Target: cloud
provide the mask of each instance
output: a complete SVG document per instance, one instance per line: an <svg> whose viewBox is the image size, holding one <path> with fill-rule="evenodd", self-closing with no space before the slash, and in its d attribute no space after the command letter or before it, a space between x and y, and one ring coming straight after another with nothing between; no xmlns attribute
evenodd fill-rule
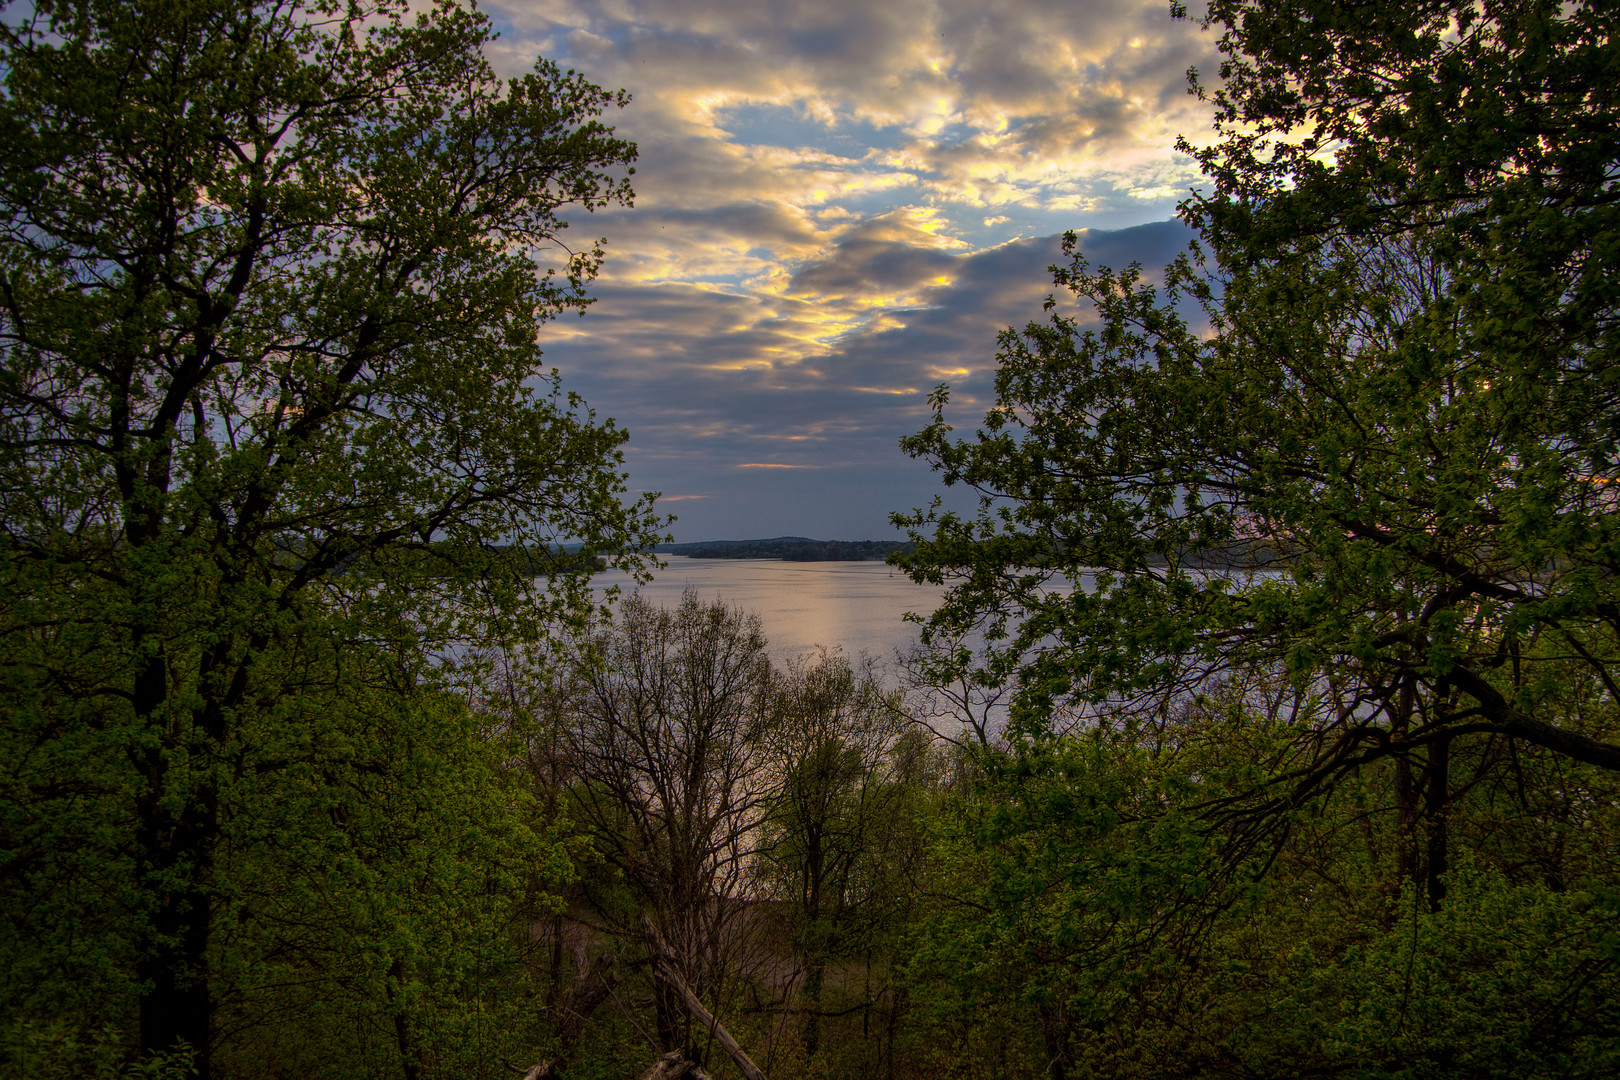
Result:
<svg viewBox="0 0 1620 1080"><path fill-rule="evenodd" d="M1208 108L1187 95L1183 71L1217 66L1211 35L1168 17L1168 0L595 0L499 0L487 6L503 35L490 54L499 71L517 74L541 54L635 95L630 108L605 119L638 145L635 207L574 217L572 233L608 237L607 258L588 317L548 324L541 344L570 387L631 431L626 460L635 487L671 492L681 538L792 534L850 538L887 535L886 512L926 503L937 485L925 466L900 456L896 440L926 424L929 389L947 381L969 427L991 398L997 331L1041 317L1062 229L1091 227L1083 245L1097 263L1160 265L1187 241L1186 230L1165 221L1198 173L1173 147L1176 134L1207 138Z"/></svg>
<svg viewBox="0 0 1620 1080"><path fill-rule="evenodd" d="M936 233L935 212L927 208L902 208L865 221L841 234L825 257L806 262L791 276L786 295L824 301L848 300L887 307L916 303L918 290L935 288L948 283L958 258L952 250L964 246Z"/></svg>
<svg viewBox="0 0 1620 1080"><path fill-rule="evenodd" d="M581 325L589 332L549 343L547 357L589 401L614 403L610 413L633 433L626 459L638 487L712 497L671 508L684 516L676 535L691 539L746 534L750 522L767 521L803 535L849 538L890 535L887 513L928 503L938 485L926 469L901 457L897 441L928 423L927 394L940 382L953 386L953 414L970 431L992 399L998 331L1045 317L1043 302L1054 291L1048 267L1062 259L1059 236L1015 240L981 251L943 251L902 229L885 240L883 256L902 266L910 259L944 267L948 283L930 288L927 304L888 313L828 343L817 337L816 305L670 285L610 290ZM1081 248L1094 265L1159 267L1183 250L1191 235L1180 223L1164 222L1124 230L1083 232ZM871 266L857 251L835 253L831 266Z"/></svg>
<svg viewBox="0 0 1620 1080"><path fill-rule="evenodd" d="M1216 61L1212 38L1190 23L1171 21L1164 0L1029 0L991 5L978 0L931 0L701 3L690 0L623 0L611 3L506 0L495 9L504 34L495 60L506 70L521 70L539 52L582 69L602 84L629 87L636 100L617 122L640 146L639 203L649 211L761 202L788 207L812 221L816 209L849 208L859 217L873 208L850 205L876 192L900 191L902 201L995 208L992 244L1018 234L1020 222L1003 207L1040 208L1053 196L1143 220L1165 215L1179 194L1136 175L1159 174L1175 162L1174 135L1202 136L1208 127L1207 109L1187 95L1182 73L1192 64L1211 70ZM779 224L760 218L757 239L768 244ZM1156 192L1153 208L1140 206L1142 191Z"/></svg>

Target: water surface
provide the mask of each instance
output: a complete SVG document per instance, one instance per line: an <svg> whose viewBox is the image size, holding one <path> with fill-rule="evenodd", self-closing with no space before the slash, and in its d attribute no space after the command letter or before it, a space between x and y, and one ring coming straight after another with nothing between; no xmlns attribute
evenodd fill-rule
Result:
<svg viewBox="0 0 1620 1080"><path fill-rule="evenodd" d="M669 607L679 603L685 589L692 588L704 602L718 599L759 615L774 658L781 660L821 647L840 648L852 659L865 653L885 661L916 642L919 628L902 620L908 611L926 615L936 607L943 594L943 587L917 584L886 564L874 562L791 562L761 559L702 559L665 555L667 565L641 593L649 599ZM627 574L606 571L592 579L599 589L616 584L627 594L632 587Z"/></svg>

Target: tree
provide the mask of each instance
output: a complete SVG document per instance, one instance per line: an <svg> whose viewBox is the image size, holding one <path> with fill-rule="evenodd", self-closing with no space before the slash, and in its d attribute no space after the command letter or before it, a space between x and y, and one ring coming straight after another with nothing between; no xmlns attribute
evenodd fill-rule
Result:
<svg viewBox="0 0 1620 1080"><path fill-rule="evenodd" d="M400 701L455 676L458 642L535 648L589 605L588 581L552 555L563 538L630 570L659 527L649 499L623 504L618 431L537 368L536 329L549 317L583 308L602 245L563 246L561 211L629 200L621 169L634 155L596 116L626 100L541 60L531 74L502 84L483 59L488 19L447 0L419 10L402 3L80 2L37 4L3 23L0 280L0 707L5 711L0 873L8 915L27 911L37 939L7 938L6 1011L21 1017L79 978L88 1021L124 1019L119 1004L134 999L138 1046L149 1055L192 1056L199 1076L209 1075L221 841L253 807L244 787L342 759L340 746L317 741L303 709L381 671ZM84 926L109 930L87 948Z"/></svg>
<svg viewBox="0 0 1620 1080"><path fill-rule="evenodd" d="M1612 991L1616 838L1610 798L1620 777L1527 746L1522 771L1480 769L1479 741L1459 751L1456 766L1470 778L1453 801L1458 856L1445 906L1431 913L1422 884L1391 874L1398 823L1386 800L1397 759L1380 759L1340 782L1331 796L1292 813L1286 842L1239 867L1217 856L1224 839L1202 812L1212 795L1251 785L1274 753L1299 738L1286 713L1273 717L1232 709L1234 690L1214 689L1174 717L1175 740L1158 744L1118 724L977 755L983 769L970 797L949 802L940 814L937 847L907 953L906 977L926 1048L921 1066L1005 1076L1229 1077L1256 1076L1607 1076L1620 1058ZM1551 847L1557 838L1571 887L1552 887L1525 861L1520 844ZM1565 830L1540 800L1574 794L1582 826ZM1528 787L1533 807L1521 807L1515 781Z"/></svg>
<svg viewBox="0 0 1620 1080"><path fill-rule="evenodd" d="M928 629L937 642L984 630L986 656L936 653L936 666L990 686L1015 685L1010 754L991 774L1005 810L988 831L998 871L966 922L1006 930L965 959L1021 977L1020 960L1049 958L1036 1009L1047 1054L1130 1075L1067 1009L1130 985L1106 1017L1134 1069L1163 1074L1489 1075L1522 1072L1529 1060L1582 1076L1613 1071L1613 1020L1588 981L1607 979L1613 833L1603 802L1620 762L1616 622L1614 215L1620 169L1611 70L1617 58L1612 4L1379 5L1216 1L1227 59L1214 99L1224 134L1198 154L1214 186L1182 207L1200 242L1158 281L1074 262L1054 273L1093 309L1084 320L1055 317L1003 335L995 403L976 439L952 435L940 390L933 424L905 446L984 497L977 517L921 512L903 518L920 536L912 574L953 585Z"/></svg>
<svg viewBox="0 0 1620 1080"><path fill-rule="evenodd" d="M621 603L616 621L573 666L572 730L564 734L576 780L566 805L571 817L588 828L597 852L615 876L595 890L593 905L618 936L651 951L655 965L664 949L672 949L682 977L699 996L720 994L746 936L743 900L749 891L748 864L755 833L779 790L764 747L772 726L772 670L759 620L719 601L705 603L690 589L676 608L662 608L636 593ZM661 1049L693 1051L686 1007L662 981L654 990Z"/></svg>
<svg viewBox="0 0 1620 1080"><path fill-rule="evenodd" d="M395 1075L410 1079L474 1075L505 1057L523 1059L550 1036L533 1005L523 949L536 916L558 906L556 893L571 878L570 851L537 828L532 800L509 772L511 743L491 736L486 720L449 695L382 693L354 679L343 696L301 695L297 703L303 730L335 751L307 757L232 792L238 805L214 855L216 896L210 970L216 983L213 1065L218 1073L239 1077L292 1075L329 1078Z"/></svg>
<svg viewBox="0 0 1620 1080"><path fill-rule="evenodd" d="M777 725L768 753L780 787L755 843L756 871L768 895L786 905L803 971L802 996L807 1014L803 1040L807 1057L814 1057L820 1046L824 983L830 963L865 951L869 956L882 932L897 923L902 894L895 881L911 861L900 840L915 794L895 774L894 750L905 723L897 693L887 692L869 664L858 673L842 655L822 652L813 663L802 660L790 666L773 691ZM925 750L912 742L907 748L913 755Z"/></svg>
<svg viewBox="0 0 1620 1080"><path fill-rule="evenodd" d="M1038 728L1054 701L1141 702L1159 723L1213 675L1294 682L1301 736L1275 763L1271 782L1217 807L1255 824L1235 842L1276 841L1288 812L1373 759L1398 758L1396 788L1420 852L1410 862L1438 905L1444 889L1451 750L1463 740L1483 743L1495 761L1527 743L1602 769L1620 768L1613 709L1564 710L1571 684L1613 697L1620 651L1620 523L1611 493L1620 476L1615 229L1620 197L1613 5L1593 3L1428 3L1376 9L1323 1L1218 0L1209 8L1227 56L1214 98L1221 139L1196 152L1215 187L1182 206L1201 242L1154 285L1136 269L1094 272L1078 257L1055 278L1093 306L1094 324L1058 315L1002 337L995 401L976 440L953 438L939 390L934 423L903 445L984 497L977 518L923 511L900 517L920 543L917 556L900 560L917 578L953 584L929 628L936 637L986 628L989 680L1018 677L1016 717Z"/></svg>

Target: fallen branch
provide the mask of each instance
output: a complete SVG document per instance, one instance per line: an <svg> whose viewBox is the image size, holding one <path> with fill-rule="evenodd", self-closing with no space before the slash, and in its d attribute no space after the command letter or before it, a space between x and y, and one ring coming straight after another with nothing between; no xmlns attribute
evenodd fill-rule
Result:
<svg viewBox="0 0 1620 1080"><path fill-rule="evenodd" d="M654 976L673 988L694 1019L714 1036L748 1080L766 1080L765 1075L749 1057L732 1035L704 1005L679 972L672 950L654 925L648 920L644 923L654 946ZM654 1076L650 1072L648 1080Z"/></svg>

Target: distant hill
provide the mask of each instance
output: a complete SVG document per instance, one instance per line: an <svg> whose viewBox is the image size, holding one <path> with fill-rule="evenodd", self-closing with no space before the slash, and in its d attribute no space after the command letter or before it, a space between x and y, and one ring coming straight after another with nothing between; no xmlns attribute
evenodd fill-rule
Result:
<svg viewBox="0 0 1620 1080"><path fill-rule="evenodd" d="M770 559L805 562L834 561L882 561L895 551L911 551L915 546L909 542L869 540L853 541L825 541L802 537L779 537L771 539L705 541L692 543L657 545L654 552L696 558L735 559Z"/></svg>

